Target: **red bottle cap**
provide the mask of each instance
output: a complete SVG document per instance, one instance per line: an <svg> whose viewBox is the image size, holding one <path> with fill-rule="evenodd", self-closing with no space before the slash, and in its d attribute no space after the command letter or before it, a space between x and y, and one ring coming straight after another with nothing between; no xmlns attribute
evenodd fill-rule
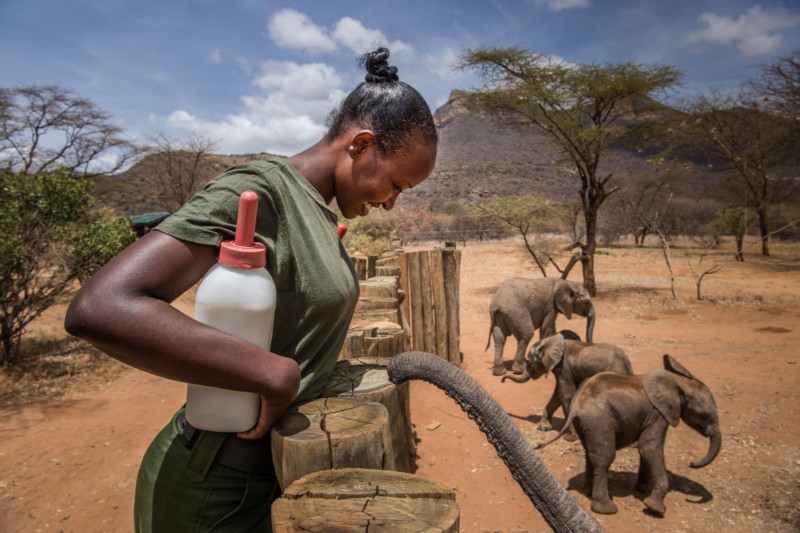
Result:
<svg viewBox="0 0 800 533"><path fill-rule="evenodd" d="M221 243L218 258L219 262L230 267L247 269L262 268L266 266L266 248L262 243L254 242L254 233L256 221L258 204L258 195L252 191L246 191L241 194L239 204L236 231L234 240L225 241Z"/></svg>

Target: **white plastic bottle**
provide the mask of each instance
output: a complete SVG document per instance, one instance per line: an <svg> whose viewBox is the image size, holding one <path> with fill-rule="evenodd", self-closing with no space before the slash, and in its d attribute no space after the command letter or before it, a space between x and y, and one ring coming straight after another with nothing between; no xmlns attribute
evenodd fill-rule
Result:
<svg viewBox="0 0 800 533"><path fill-rule="evenodd" d="M221 243L217 264L212 267L200 282L195 299L194 319L265 349L270 349L276 300L276 289L273 281L266 269L266 250L263 244L253 241L258 203L258 196L253 191L245 191L240 198L235 240ZM188 383L185 415L188 422L196 428L219 432L237 432L250 430L256 425L260 409L260 394L223 389Z"/></svg>

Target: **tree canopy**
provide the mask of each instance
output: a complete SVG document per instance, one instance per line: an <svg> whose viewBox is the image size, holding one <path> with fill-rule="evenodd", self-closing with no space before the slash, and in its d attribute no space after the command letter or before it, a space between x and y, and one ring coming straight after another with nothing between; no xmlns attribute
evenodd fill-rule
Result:
<svg viewBox="0 0 800 533"><path fill-rule="evenodd" d="M469 102L481 109L498 113L508 118L509 122L539 127L563 153L563 162L572 167L581 183L580 193L586 225L587 240L582 257L584 284L591 295L596 294L594 271L594 253L596 246L597 214L600 206L616 189L609 184L613 174L600 172L601 156L610 148L644 136L651 110L658 107L653 96L679 84L682 74L676 67L664 65L645 65L632 60L613 63L573 64L515 47L505 48L485 47L467 51L461 58L459 68L477 72L484 82L481 87L466 93Z"/></svg>
<svg viewBox="0 0 800 533"><path fill-rule="evenodd" d="M91 178L113 173L124 167L138 151L133 143L124 137L122 128L113 122L111 116L88 99L78 97L70 90L56 86L24 86L12 88L0 88L0 164L12 172L25 172L31 175L60 169L68 174Z"/></svg>

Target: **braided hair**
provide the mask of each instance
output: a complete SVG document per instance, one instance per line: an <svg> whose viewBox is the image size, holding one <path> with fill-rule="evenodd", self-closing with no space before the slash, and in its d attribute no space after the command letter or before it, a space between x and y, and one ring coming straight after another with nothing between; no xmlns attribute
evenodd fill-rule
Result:
<svg viewBox="0 0 800 533"><path fill-rule="evenodd" d="M352 127L372 130L375 136L375 143L378 150L383 153L396 153L402 150L411 137L416 134L422 134L425 140L436 144L439 139L430 109L421 95L412 86L398 80L397 68L388 64L389 50L381 47L360 57L360 66L366 69L365 81L359 84L331 113L328 119L329 128L325 138L329 143Z"/></svg>

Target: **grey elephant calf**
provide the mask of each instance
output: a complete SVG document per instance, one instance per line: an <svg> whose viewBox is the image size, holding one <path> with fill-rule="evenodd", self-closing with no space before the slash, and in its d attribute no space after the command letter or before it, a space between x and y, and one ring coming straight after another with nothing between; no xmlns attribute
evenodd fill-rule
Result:
<svg viewBox="0 0 800 533"><path fill-rule="evenodd" d="M495 345L495 355L493 367L493 375L502 375L506 373L502 355L506 338L512 334L517 340L517 347L512 367L514 373L521 374L524 370L524 357L528 346L537 328L540 333L540 339L556 334L556 314L561 313L569 320L573 313L587 318L586 335L587 342L592 342L595 319L595 311L592 300L582 284L561 279L553 278L530 279L518 277L514 277L503 282L493 296L490 305L490 332L487 350L493 338Z"/></svg>
<svg viewBox="0 0 800 533"><path fill-rule="evenodd" d="M592 510L598 513L611 514L617 512L617 508L610 498L607 485L609 468L615 458L616 450L637 442L640 458L636 489L643 493L650 492L644 503L651 512L663 515L666 509L663 500L668 488L668 479L664 456L664 442L668 426L677 426L681 420L710 440L706 456L698 462L689 464L694 468L704 467L715 459L721 448L721 435L718 413L714 399L708 387L670 356L664 355L664 369L655 369L644 375L629 376L607 372L598 374L584 382L573 399L565 426L555 438L539 445L536 449L540 449L561 437L570 425L574 425L585 451L587 481L591 484Z"/></svg>
<svg viewBox="0 0 800 533"><path fill-rule="evenodd" d="M521 377L504 376L501 381L508 379L520 383L546 375L552 371L556 379L556 385L551 397L544 409L539 429L546 431L552 429L552 416L560 406L568 419L570 405L579 386L587 379L601 372L607 371L630 375L634 373L628 357L622 349L614 345L606 343L588 343L568 337L576 336L573 332L566 330L540 340L532 347L527 356L525 369ZM567 440L574 441L578 437L571 428L566 435Z"/></svg>

